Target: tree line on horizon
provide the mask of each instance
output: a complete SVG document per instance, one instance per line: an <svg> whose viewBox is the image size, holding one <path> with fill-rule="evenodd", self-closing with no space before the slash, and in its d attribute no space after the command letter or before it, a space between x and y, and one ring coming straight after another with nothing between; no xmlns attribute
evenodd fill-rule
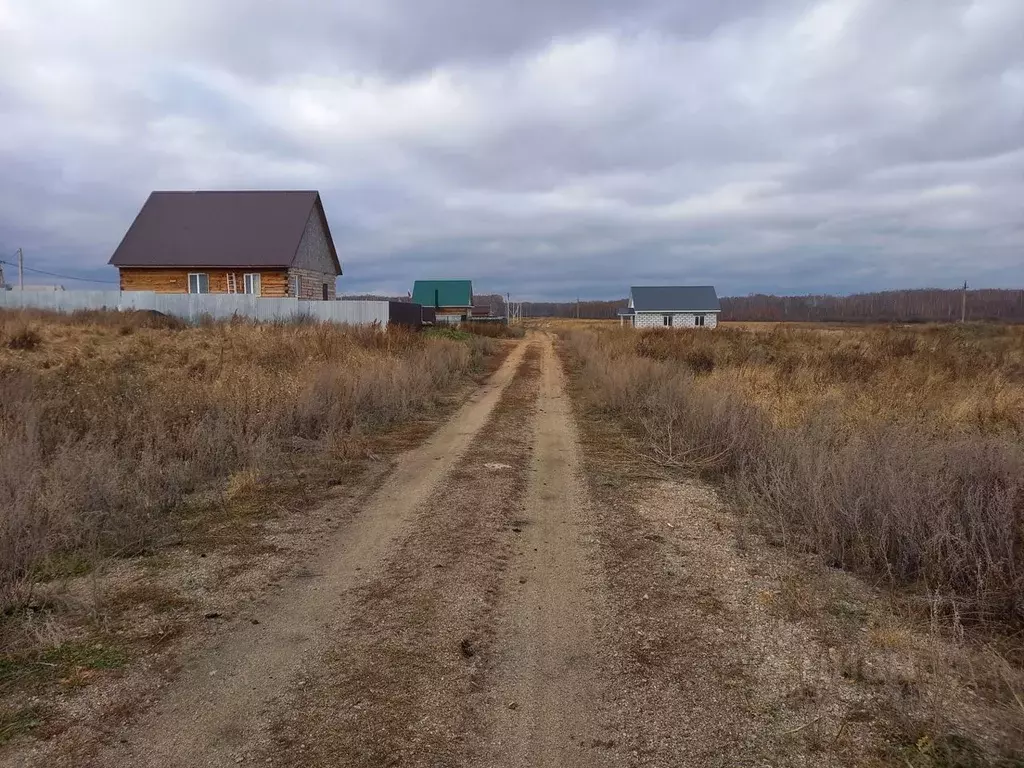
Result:
<svg viewBox="0 0 1024 768"><path fill-rule="evenodd" d="M957 289L913 289L853 294L844 296L828 295L781 296L765 294L721 298L722 320L756 322L949 322L960 320L964 291ZM974 321L1024 322L1024 289L973 289L966 291L966 320ZM522 302L522 317L552 317L598 319L614 319L619 311L627 306L628 300L624 298L610 301ZM478 294L473 299L478 306L488 305L493 315L506 315L505 298L498 294ZM356 298L408 301L409 297L350 296Z"/></svg>

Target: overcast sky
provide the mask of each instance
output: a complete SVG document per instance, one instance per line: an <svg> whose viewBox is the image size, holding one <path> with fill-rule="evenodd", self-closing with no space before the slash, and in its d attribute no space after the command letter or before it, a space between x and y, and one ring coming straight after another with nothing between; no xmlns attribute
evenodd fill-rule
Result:
<svg viewBox="0 0 1024 768"><path fill-rule="evenodd" d="M344 268L341 291L406 292L415 278L472 277L477 292L500 291L531 299L624 296L631 283L714 283L721 294L834 292L932 286L1024 287L1024 0L517 0L152 0L0 0L0 259L22 246L34 268L110 280L115 270L104 265L152 189L312 188L320 190Z"/></svg>

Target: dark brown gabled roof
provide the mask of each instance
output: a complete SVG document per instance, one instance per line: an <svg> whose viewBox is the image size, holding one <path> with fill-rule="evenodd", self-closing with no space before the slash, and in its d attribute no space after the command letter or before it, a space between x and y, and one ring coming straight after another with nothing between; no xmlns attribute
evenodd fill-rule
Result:
<svg viewBox="0 0 1024 768"><path fill-rule="evenodd" d="M196 191L192 192L152 192L108 263L120 267L288 267L293 264L309 216L315 208L321 218L337 273L343 274L318 191Z"/></svg>

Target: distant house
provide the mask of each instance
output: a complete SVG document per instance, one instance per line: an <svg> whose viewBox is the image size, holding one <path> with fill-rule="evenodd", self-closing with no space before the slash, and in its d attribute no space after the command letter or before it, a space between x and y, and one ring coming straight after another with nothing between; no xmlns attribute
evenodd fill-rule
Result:
<svg viewBox="0 0 1024 768"><path fill-rule="evenodd" d="M465 321L471 317L473 310L473 299L472 284L470 280L418 280L414 283L412 302L434 310L436 323L454 323Z"/></svg>
<svg viewBox="0 0 1024 768"><path fill-rule="evenodd" d="M643 328L663 327L684 328L702 327L707 328L716 327L721 309L714 286L635 286L630 289L629 307L619 312L620 324L629 323L632 327Z"/></svg>
<svg viewBox="0 0 1024 768"><path fill-rule="evenodd" d="M195 192L152 192L108 263L119 268L121 291L154 291L160 293L234 293L268 297L295 297L305 299L335 299L335 278L343 273L319 194L315 191L199 191Z"/></svg>

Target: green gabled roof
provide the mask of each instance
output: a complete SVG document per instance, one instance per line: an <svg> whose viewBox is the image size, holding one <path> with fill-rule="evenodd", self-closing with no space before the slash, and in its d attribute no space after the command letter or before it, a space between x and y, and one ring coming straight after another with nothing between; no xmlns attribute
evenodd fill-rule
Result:
<svg viewBox="0 0 1024 768"><path fill-rule="evenodd" d="M412 302L431 307L471 307L473 303L472 292L472 284L470 280L417 280L414 284Z"/></svg>

